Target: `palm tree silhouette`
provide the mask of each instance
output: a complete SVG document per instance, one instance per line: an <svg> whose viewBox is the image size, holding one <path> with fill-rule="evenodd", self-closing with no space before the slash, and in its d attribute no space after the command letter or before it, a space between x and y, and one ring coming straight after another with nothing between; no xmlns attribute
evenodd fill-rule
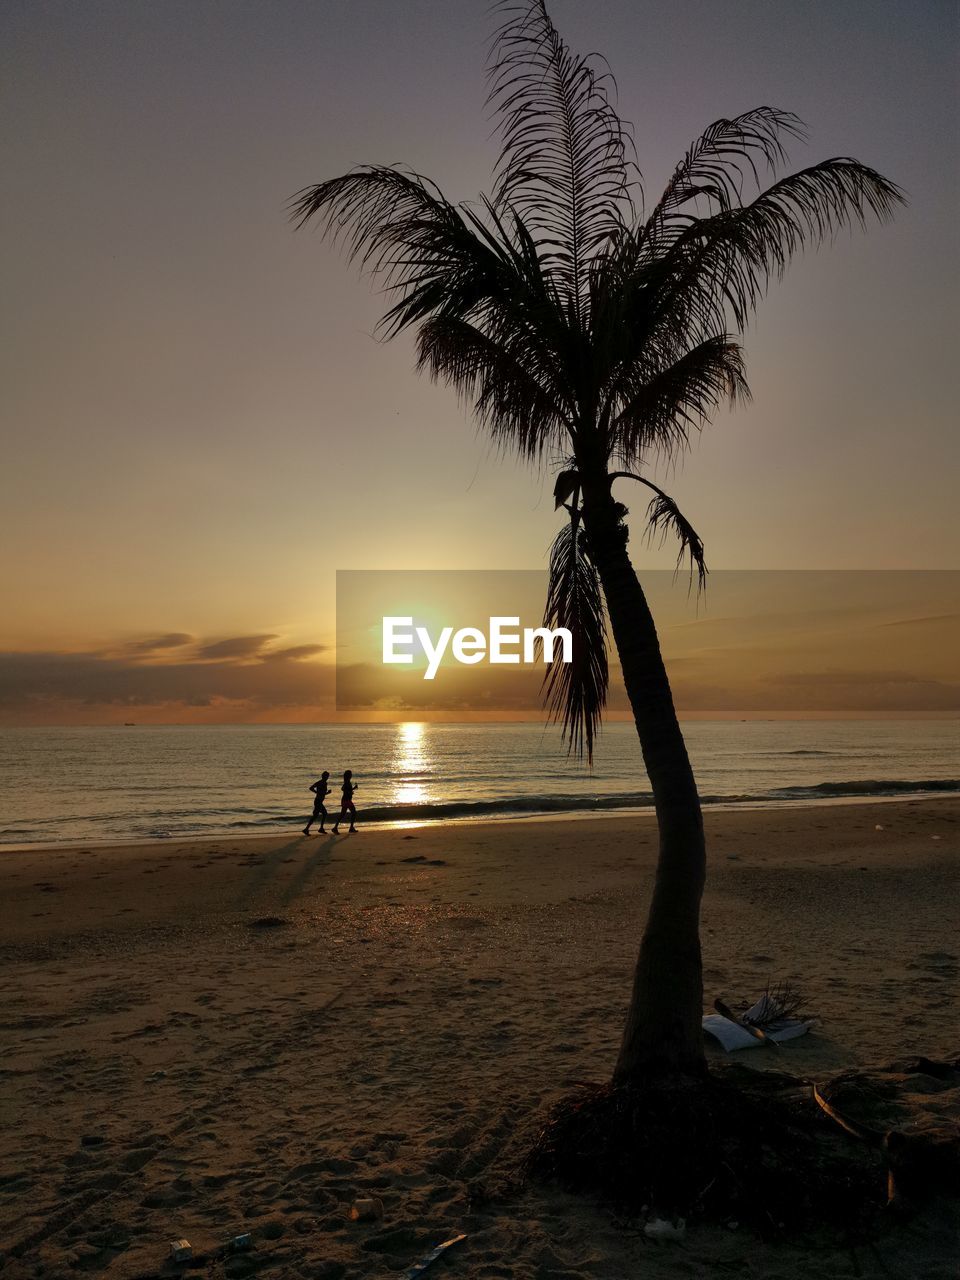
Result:
<svg viewBox="0 0 960 1280"><path fill-rule="evenodd" d="M772 278L780 277L795 251L872 216L884 222L903 198L898 186L854 159L839 156L779 178L787 141L804 135L794 114L764 106L711 124L678 164L662 195L647 213L630 133L612 105L613 79L593 60L574 55L553 27L543 0L506 0L488 66L490 104L499 122L500 153L491 197L454 205L427 178L394 166L367 166L301 190L292 201L297 226L314 219L394 296L380 324L385 338L416 328L419 369L455 387L496 440L527 459L559 462L554 498L568 517L552 548L546 620L574 633L574 662L552 666L545 687L546 704L576 750L591 757L608 687L607 624L616 648L654 798L659 830L659 863L614 1080L622 1084L655 1075L688 1076L704 1073L699 915L705 875L705 843L699 796L675 710L653 618L627 551L626 508L612 496L613 481L627 477L651 491L645 524L651 535L677 535L679 558L704 585L704 544L672 499L648 475L653 467L676 459L717 408L749 397L738 335Z"/></svg>

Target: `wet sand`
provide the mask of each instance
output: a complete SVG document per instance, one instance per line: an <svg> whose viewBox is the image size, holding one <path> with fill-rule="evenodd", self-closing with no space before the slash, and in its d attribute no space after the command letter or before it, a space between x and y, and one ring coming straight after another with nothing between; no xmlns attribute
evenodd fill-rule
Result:
<svg viewBox="0 0 960 1280"><path fill-rule="evenodd" d="M758 1242L743 1232L693 1225L680 1245L653 1245L594 1206L540 1187L501 1203L483 1203L482 1188L530 1138L545 1107L575 1081L606 1078L614 1059L651 880L656 832L649 817L535 821L361 832L357 836L265 838L0 853L0 929L2 936L0 1243L3 1279L98 1274L119 1277L168 1275L167 1241L186 1236L199 1254L246 1230L255 1236L253 1253L198 1268L192 1274L359 1278L395 1273L451 1234L469 1234L431 1274L440 1277L710 1277L955 1276L953 1224L942 1210L885 1237L879 1251L835 1254ZM823 1079L848 1067L883 1064L912 1055L957 1056L959 801L934 801L707 813L711 865L703 921L706 997L747 1004L769 983L789 978L821 1020L813 1033L785 1047L777 1063L795 1075ZM957 1090L920 1082L912 1097L917 1124L957 1116ZM384 1221L353 1224L346 1212L357 1194L381 1198ZM750 1067L773 1069L757 1051L737 1056Z"/></svg>

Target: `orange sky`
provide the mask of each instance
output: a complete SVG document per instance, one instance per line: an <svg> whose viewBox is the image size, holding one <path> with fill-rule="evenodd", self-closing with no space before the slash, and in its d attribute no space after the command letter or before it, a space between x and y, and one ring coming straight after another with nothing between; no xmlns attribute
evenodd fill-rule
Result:
<svg viewBox="0 0 960 1280"><path fill-rule="evenodd" d="M462 720L539 719L541 667L462 667L446 658L432 684L422 680L420 669L382 666L380 618L406 609L430 627L480 625L494 612L521 617L521 625L539 625L544 583L543 573L372 573L342 575L338 590L340 628L329 649L317 644L292 645L281 635L261 632L207 640L187 633L167 633L84 650L7 654L0 666L0 723L308 722L318 720ZM668 570L644 574L681 715L713 718L829 715L960 716L960 571L720 571L711 575L706 595L697 600ZM609 711L614 719L629 715L617 670L613 671ZM333 662L338 652L342 667L339 687Z"/></svg>
<svg viewBox="0 0 960 1280"><path fill-rule="evenodd" d="M0 721L309 719L329 714L336 569L539 568L558 524L548 495L553 480L494 452L446 391L415 377L411 342L380 345L370 336L383 301L314 233L293 234L283 208L293 190L364 161L402 161L434 178L457 200L487 188L495 155L483 109L482 54L490 23L483 4L360 0L349 6L166 4L113 0L90 6L57 1L7 8L0 45L0 117L4 120L8 198L0 209L6 336L0 347L0 601ZM654 0L641 21L630 0L589 7L556 0L553 16L573 44L609 52L651 193L659 190L677 159L708 121L769 101L806 119L812 140L791 155L796 167L827 155L853 154L903 184L911 200L892 225L849 237L795 263L744 337L754 403L717 419L679 469L660 477L703 536L712 568L951 568L960 563L952 336L956 331L956 171L945 159L942 129L956 120L954 7L939 0L906 11L893 0L764 7L731 0L719 25L701 7ZM749 648L746 628L727 646L713 600L708 625L665 631L680 695L692 707L716 684L730 696ZM642 571L673 561L635 537L631 552ZM924 670L926 634L919 623L914 657Z"/></svg>

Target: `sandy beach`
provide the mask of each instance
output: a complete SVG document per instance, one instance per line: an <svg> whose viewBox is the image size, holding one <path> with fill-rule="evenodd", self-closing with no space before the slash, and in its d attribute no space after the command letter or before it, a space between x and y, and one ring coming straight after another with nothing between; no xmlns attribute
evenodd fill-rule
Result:
<svg viewBox="0 0 960 1280"><path fill-rule="evenodd" d="M252 840L8 851L0 855L3 1014L0 1071L4 1118L0 1172L0 1272L13 1280L87 1273L129 1278L168 1275L167 1242L185 1236L202 1256L241 1231L253 1233L254 1251L224 1260L202 1259L194 1275L349 1278L395 1274L452 1234L468 1234L431 1272L439 1277L649 1277L954 1276L955 1227L943 1206L884 1236L876 1250L821 1251L758 1241L743 1231L692 1224L682 1244L652 1244L598 1207L540 1186L493 1202L484 1195L536 1130L546 1106L580 1080L604 1080L612 1067L651 880L656 830L648 816L364 831L350 838L283 836ZM710 868L703 923L706 994L742 1008L770 982L791 979L821 1023L771 1062L764 1050L738 1055L747 1066L823 1080L845 1069L957 1055L959 801L707 812ZM960 1090L921 1074L910 1077L911 1126L957 1120ZM350 1222L347 1209L358 1195L382 1200L383 1221Z"/></svg>

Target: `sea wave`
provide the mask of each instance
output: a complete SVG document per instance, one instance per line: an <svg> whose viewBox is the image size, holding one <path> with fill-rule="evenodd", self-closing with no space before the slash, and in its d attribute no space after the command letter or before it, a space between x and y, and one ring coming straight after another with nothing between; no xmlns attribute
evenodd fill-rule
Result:
<svg viewBox="0 0 960 1280"><path fill-rule="evenodd" d="M960 792L960 780L944 779L928 780L872 780L830 781L807 785L796 785L779 788L767 794L769 798L806 798L846 796L887 796L911 794L946 793Z"/></svg>
<svg viewBox="0 0 960 1280"><path fill-rule="evenodd" d="M307 814L275 803L261 808L239 805L233 808L211 805L131 813L114 812L73 820L65 826L60 817L17 821L0 826L0 848L35 844L104 840L108 842L210 837L231 833L264 834L301 828ZM464 822L557 815L571 816L652 809L653 799L650 791L631 790L595 795L536 793L525 796L501 796L373 805L359 808L359 822L391 826L426 823ZM960 794L960 780L939 778L922 780L898 779L840 780L783 786L775 789L701 795L703 806L770 805L803 805L842 800ZM336 805L330 805L328 822L335 821Z"/></svg>
<svg viewBox="0 0 960 1280"><path fill-rule="evenodd" d="M540 795L482 800L458 800L446 802L423 802L364 807L359 814L363 821L374 822L435 821L535 814L579 812L647 807L654 803L650 792L637 792L598 797L575 797ZM274 817L263 817L255 820L243 819L230 824L236 828L272 826L278 820ZM328 821L334 822L337 809L333 805ZM291 823L301 822L305 819L292 817L285 820Z"/></svg>
<svg viewBox="0 0 960 1280"><path fill-rule="evenodd" d="M524 797L506 797L487 800L461 800L384 805L361 808L359 816L363 822L391 823L445 821L552 814L568 814L650 808L653 804L652 792L638 791L590 797L582 796L531 795ZM920 781L888 780L855 780L786 787L764 792L737 794L711 794L700 796L704 805L754 804L787 800L811 800L832 798L960 793L960 780L935 779ZM277 825L277 814L255 818L240 818L229 824L235 829L259 829ZM291 824L303 822L303 817L284 817L279 820ZM336 809L332 806L329 821L335 821Z"/></svg>

